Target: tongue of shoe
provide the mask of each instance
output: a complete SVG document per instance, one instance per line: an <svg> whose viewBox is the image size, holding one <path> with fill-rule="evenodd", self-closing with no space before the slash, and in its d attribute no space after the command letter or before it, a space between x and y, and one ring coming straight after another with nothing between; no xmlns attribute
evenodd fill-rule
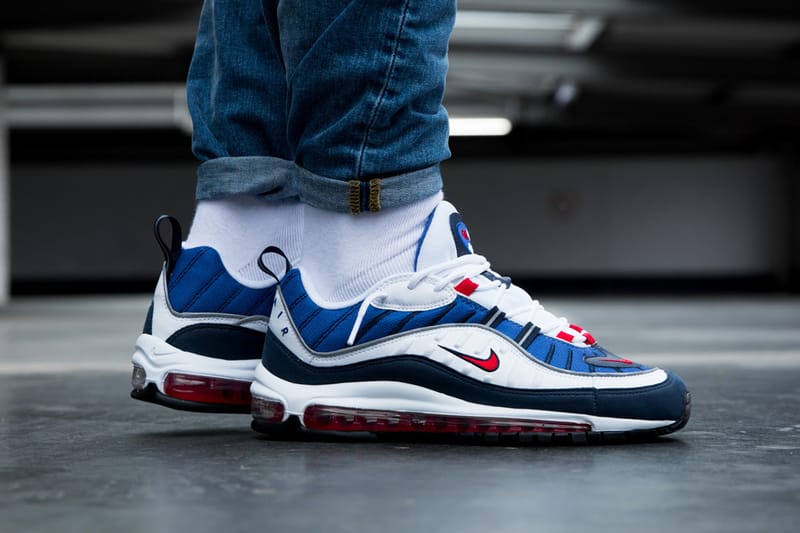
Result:
<svg viewBox="0 0 800 533"><path fill-rule="evenodd" d="M431 214L418 246L415 270L420 271L430 267L468 254L473 254L473 250L469 232L460 215L452 204L446 201L441 201Z"/></svg>
<svg viewBox="0 0 800 533"><path fill-rule="evenodd" d="M480 275L470 279L478 286L492 285L504 288L501 304L492 291L472 293L472 299L489 308L495 305L500 305L510 318L521 324L530 321L541 328L544 333L555 336L558 331L569 329L569 338L579 345L584 341L594 343L593 337L578 333L581 328L571 327L564 318L559 318L546 311L537 301L533 301L525 291L511 283L511 279L502 277L495 273L487 270ZM418 246L415 268L417 272L462 256L474 253L468 229L454 206L446 201L441 201L432 213Z"/></svg>

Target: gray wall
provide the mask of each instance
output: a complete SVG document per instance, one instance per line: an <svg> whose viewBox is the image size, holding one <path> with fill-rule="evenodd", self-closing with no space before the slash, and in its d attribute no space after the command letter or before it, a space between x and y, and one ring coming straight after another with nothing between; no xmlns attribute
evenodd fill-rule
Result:
<svg viewBox="0 0 800 533"><path fill-rule="evenodd" d="M790 255L797 253L789 243L792 238L788 194L792 179L775 159L757 157L620 157L616 158L524 160L465 159L445 163L446 195L460 208L470 226L478 251L487 256L498 270L515 275L634 276L761 275L785 272ZM152 238L151 223L162 211L177 215L187 228L191 215L195 164L188 162L169 164L118 163L88 166L15 165L11 170L12 228L12 275L14 280L116 280L152 278L157 271L161 256Z"/></svg>
<svg viewBox="0 0 800 533"><path fill-rule="evenodd" d="M483 162L451 162L446 168L449 178L446 191L471 222L475 243L499 268L512 273L639 276L710 275L751 275L775 272L787 260L787 241L785 187L782 166L769 158L697 157L664 158L629 157L570 160Z"/></svg>

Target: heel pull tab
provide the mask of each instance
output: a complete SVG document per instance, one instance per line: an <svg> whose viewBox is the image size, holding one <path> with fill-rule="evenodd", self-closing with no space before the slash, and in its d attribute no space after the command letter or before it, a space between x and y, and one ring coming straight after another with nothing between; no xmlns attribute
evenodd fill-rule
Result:
<svg viewBox="0 0 800 533"><path fill-rule="evenodd" d="M257 263L260 269L265 273L280 283L281 277L279 277L263 262L263 257L268 254L276 254L283 258L285 262L285 267L284 275L292 269L291 263L285 253L279 248L275 246L269 246L263 250L259 256Z"/></svg>
<svg viewBox="0 0 800 533"><path fill-rule="evenodd" d="M183 239L181 226L177 219L169 215L161 215L154 221L154 233L156 240L160 247L164 256L167 279L170 276L176 264L181 252ZM171 229L171 242L168 247L165 240L162 235L161 226L164 221L169 222Z"/></svg>

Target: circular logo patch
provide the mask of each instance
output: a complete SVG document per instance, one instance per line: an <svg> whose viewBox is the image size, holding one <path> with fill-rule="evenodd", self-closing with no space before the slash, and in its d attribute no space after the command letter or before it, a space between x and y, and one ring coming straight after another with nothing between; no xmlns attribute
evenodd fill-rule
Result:
<svg viewBox="0 0 800 533"><path fill-rule="evenodd" d="M470 253L473 253L473 249L471 243L471 238L468 230L466 226L463 222L458 222L456 226L456 230L459 238L464 245Z"/></svg>

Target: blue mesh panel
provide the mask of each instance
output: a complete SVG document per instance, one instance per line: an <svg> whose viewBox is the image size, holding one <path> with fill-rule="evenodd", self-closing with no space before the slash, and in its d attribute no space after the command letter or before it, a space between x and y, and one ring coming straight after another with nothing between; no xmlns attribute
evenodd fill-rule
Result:
<svg viewBox="0 0 800 533"><path fill-rule="evenodd" d="M584 361L584 357L617 357L612 353L600 347L577 347L563 341L540 335L528 346L528 352L539 361L546 362L551 345L553 349L552 357L549 364L554 367L578 372L613 373L623 373L640 372L649 368L645 366L615 368L595 365L591 367ZM572 352L571 360L568 351ZM566 367L569 361L570 366Z"/></svg>
<svg viewBox="0 0 800 533"><path fill-rule="evenodd" d="M345 347L347 339L354 324L358 309L358 304L345 308L333 310L322 309L315 318L301 333L303 337L312 349L319 351L332 351Z"/></svg>
<svg viewBox="0 0 800 533"><path fill-rule="evenodd" d="M409 312L393 311L388 311L379 309L371 308L366 314L356 343L363 343L393 334L399 331L404 321L410 317L413 313ZM378 321L373 323L373 319L380 317Z"/></svg>
<svg viewBox="0 0 800 533"><path fill-rule="evenodd" d="M557 368L567 369L568 350L570 350L570 346L563 342L558 340L551 340L551 341L555 347L551 360L549 364Z"/></svg>
<svg viewBox="0 0 800 533"><path fill-rule="evenodd" d="M588 349L572 347L573 354L571 366L570 370L578 372L591 372L591 369L588 364L585 363L584 358L592 352Z"/></svg>
<svg viewBox="0 0 800 533"><path fill-rule="evenodd" d="M329 352L344 348L353 326L360 304L338 309L324 309L315 304L306 294L298 270L292 270L281 283L282 291L293 319L305 341L311 349L321 352ZM398 333L440 324L477 323L485 319L488 310L469 299L459 296L453 303L431 310L414 312L386 310L370 306L362 320L356 343L361 344ZM583 359L588 356L616 356L599 347L577 347L563 341L539 334L527 348L532 357L545 363L552 346L552 356L549 364L554 367L579 372L615 373L620 372L639 372L641 368L614 368L595 366L591 368ZM511 339L515 338L524 327L506 318L495 328Z"/></svg>
<svg viewBox="0 0 800 533"><path fill-rule="evenodd" d="M598 366L594 366L594 371L597 373L618 373L616 369L614 368L604 367Z"/></svg>
<svg viewBox="0 0 800 533"><path fill-rule="evenodd" d="M313 349L319 351L331 351L344 347L351 328L355 320L358 304L345 308L330 310L317 306L306 293L298 269L289 272L281 282L281 290L286 301L293 320L305 342Z"/></svg>
<svg viewBox="0 0 800 533"><path fill-rule="evenodd" d="M416 312L412 318L405 324L402 331L412 331L410 330L421 328L440 323L439 320L443 317L446 306L427 311Z"/></svg>
<svg viewBox="0 0 800 533"><path fill-rule="evenodd" d="M458 296L456 300L456 304L449 312L444 315L440 321L441 324L450 323L476 323L485 317L488 310L482 306L462 296Z"/></svg>
<svg viewBox="0 0 800 533"><path fill-rule="evenodd" d="M510 320L506 319L501 322L495 329L504 334L508 337L513 340L520 332L524 327Z"/></svg>
<svg viewBox="0 0 800 533"><path fill-rule="evenodd" d="M550 338L543 335L538 335L529 346L527 350L533 357L543 362L545 362L548 352L552 343Z"/></svg>
<svg viewBox="0 0 800 533"><path fill-rule="evenodd" d="M253 289L242 286L227 273L217 252L208 246L183 250L179 257L168 283L168 292L171 305L177 312L211 312L244 315L268 315L271 309L275 287L263 289Z"/></svg>

